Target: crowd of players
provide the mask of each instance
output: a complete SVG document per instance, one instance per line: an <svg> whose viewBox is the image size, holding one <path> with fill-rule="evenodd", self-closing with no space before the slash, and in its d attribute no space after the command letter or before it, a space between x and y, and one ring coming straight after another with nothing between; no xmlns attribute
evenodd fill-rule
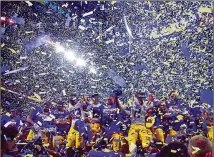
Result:
<svg viewBox="0 0 214 157"><path fill-rule="evenodd" d="M148 94L141 91L135 93L131 99L126 103L122 103L120 100L121 91L114 91L106 101L101 101L99 94L95 94L89 97L84 95L80 98L73 97L67 102L62 102L55 104L48 102L36 106L32 106L30 114L25 116L15 110L11 110L10 112L2 111L1 120L1 124L2 132L1 136L2 144L2 155L21 156L50 156L87 156L91 157L106 156L123 156L127 155L132 156L162 156L166 157L171 155L179 157L185 157L189 155L196 157L200 157L211 156L211 142L213 139L213 123L212 114L213 114L211 105L201 102L199 98L191 102L186 102L180 98L176 91L171 91L167 97L163 97L159 99L155 99L155 92L152 91ZM187 150L188 142L191 147Z"/></svg>

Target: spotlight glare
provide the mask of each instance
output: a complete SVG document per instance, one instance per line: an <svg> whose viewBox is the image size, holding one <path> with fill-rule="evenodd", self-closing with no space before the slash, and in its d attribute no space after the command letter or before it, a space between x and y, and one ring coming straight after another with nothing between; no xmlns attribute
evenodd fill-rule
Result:
<svg viewBox="0 0 214 157"><path fill-rule="evenodd" d="M83 66L81 67L86 66L86 61L81 58L77 58L76 61L77 66Z"/></svg>
<svg viewBox="0 0 214 157"><path fill-rule="evenodd" d="M55 45L56 51L57 53L62 52L66 51L65 50L63 46L62 47L58 41Z"/></svg>
<svg viewBox="0 0 214 157"><path fill-rule="evenodd" d="M1 17L1 20L4 21L6 20L6 17Z"/></svg>
<svg viewBox="0 0 214 157"><path fill-rule="evenodd" d="M9 24L14 24L14 22L11 18L9 21Z"/></svg>
<svg viewBox="0 0 214 157"><path fill-rule="evenodd" d="M65 56L68 60L73 61L77 58L76 57L75 55L72 51L68 51L70 52L65 53Z"/></svg>

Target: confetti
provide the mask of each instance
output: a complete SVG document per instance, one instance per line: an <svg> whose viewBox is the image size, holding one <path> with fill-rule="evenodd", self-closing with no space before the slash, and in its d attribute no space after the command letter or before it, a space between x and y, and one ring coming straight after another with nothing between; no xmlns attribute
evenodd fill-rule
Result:
<svg viewBox="0 0 214 157"><path fill-rule="evenodd" d="M85 17L93 14L93 11L89 11L91 12L85 13L81 16Z"/></svg>
<svg viewBox="0 0 214 157"><path fill-rule="evenodd" d="M192 146L193 152L192 150L192 154L196 154L199 150L200 152L200 148Z"/></svg>
<svg viewBox="0 0 214 157"><path fill-rule="evenodd" d="M129 37L131 37L133 39L132 33L130 28L129 27L127 23L126 17L124 15L123 17L126 29L129 35Z"/></svg>
<svg viewBox="0 0 214 157"><path fill-rule="evenodd" d="M197 10L200 12L205 13L203 12L208 13L212 13L212 9L211 8L201 7Z"/></svg>
<svg viewBox="0 0 214 157"><path fill-rule="evenodd" d="M15 70L9 71L8 71L3 75L6 75L19 72L19 71L23 71L27 69L29 67L23 67Z"/></svg>
<svg viewBox="0 0 214 157"><path fill-rule="evenodd" d="M16 52L15 50L11 48L6 48L9 49L13 54L17 54L17 50Z"/></svg>
<svg viewBox="0 0 214 157"><path fill-rule="evenodd" d="M157 114L156 120L160 116L160 121L155 127L160 127L166 130L176 128L183 129L191 133L197 132L197 126L200 122L196 126L193 120L189 121L185 128L182 123L186 116L190 116L198 112L198 107L195 106L189 107L190 100L194 100L197 95L200 96L200 103L207 103L211 107L204 105L199 110L205 110L210 112L213 102L213 89L212 84L213 66L212 23L213 19L211 11L212 6L212 2L155 2L151 1L135 2L116 1L112 2L106 2L102 1L98 2L55 2L43 1L43 4L30 1L17 3L4 1L2 9L5 17L1 17L1 24L2 56L1 60L2 66L1 72L2 74L1 83L6 84L1 90L5 89L2 93L2 104L9 106L13 104L9 101L12 97L15 103L24 108L29 108L29 102L42 102L46 100L57 103L62 100L67 102L73 92L77 94L86 93L90 95L93 93L98 93L102 95L102 99L107 97L117 86L122 87L122 93L121 98L128 108L134 106L132 98L135 91L143 87L149 91L153 90L156 94L156 99L161 99L166 102L166 106L174 105L181 111L168 109L166 113L158 110L154 109L152 114ZM74 52L77 59L83 57L86 62L86 67L77 66L77 60L67 60L66 52ZM179 90L178 99L168 98L167 93L173 89ZM58 45L55 43L60 43L60 46L64 49L63 52L55 53ZM26 93L30 93L30 99L23 99L22 92L26 94L24 98L27 98ZM90 73L90 67L95 67L97 73ZM189 114L183 117L178 115L184 115L184 107ZM110 124L106 124L108 129L114 129ZM12 92L7 92L6 86L10 87ZM129 130L130 125L123 124L128 128L121 131ZM152 107L157 105L155 102L150 104ZM127 109L127 113L131 114L131 110ZM20 69L20 67L29 67L26 69ZM120 121L125 124L125 120L117 120ZM195 126L195 128L191 130L190 126ZM167 125L163 119L167 121Z"/></svg>
<svg viewBox="0 0 214 157"><path fill-rule="evenodd" d="M178 151L174 150L171 150L172 153L176 153Z"/></svg>
<svg viewBox="0 0 214 157"><path fill-rule="evenodd" d="M27 56L22 56L24 57L20 56L20 59L27 59Z"/></svg>
<svg viewBox="0 0 214 157"><path fill-rule="evenodd" d="M26 31L25 33L27 34L34 33L34 31Z"/></svg>
<svg viewBox="0 0 214 157"><path fill-rule="evenodd" d="M85 27L80 25L78 28L82 30L83 30L87 29Z"/></svg>
<svg viewBox="0 0 214 157"><path fill-rule="evenodd" d="M63 96L67 96L66 95L65 89L62 91L63 95Z"/></svg>
<svg viewBox="0 0 214 157"><path fill-rule="evenodd" d="M112 39L107 41L104 43L109 44L114 42L114 39Z"/></svg>
<svg viewBox="0 0 214 157"><path fill-rule="evenodd" d="M1 45L1 47L2 49L5 45L3 42Z"/></svg>
<svg viewBox="0 0 214 157"><path fill-rule="evenodd" d="M113 26L109 27L106 31L106 32L110 32L114 27L115 26Z"/></svg>
<svg viewBox="0 0 214 157"><path fill-rule="evenodd" d="M39 100L41 100L41 98L38 94L34 92L34 96Z"/></svg>
<svg viewBox="0 0 214 157"><path fill-rule="evenodd" d="M67 8L69 5L67 2L61 6Z"/></svg>
<svg viewBox="0 0 214 157"><path fill-rule="evenodd" d="M32 6L33 5L30 1L26 1L24 2L28 4L28 6Z"/></svg>

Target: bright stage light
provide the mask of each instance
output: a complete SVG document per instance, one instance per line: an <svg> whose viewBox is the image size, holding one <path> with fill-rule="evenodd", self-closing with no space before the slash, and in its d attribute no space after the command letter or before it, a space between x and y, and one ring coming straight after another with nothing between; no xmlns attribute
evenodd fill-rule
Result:
<svg viewBox="0 0 214 157"><path fill-rule="evenodd" d="M9 21L9 24L14 24L14 22L11 18Z"/></svg>
<svg viewBox="0 0 214 157"><path fill-rule="evenodd" d="M56 42L55 46L56 50L57 53L62 52L66 51L65 50L63 46L61 46L59 42Z"/></svg>
<svg viewBox="0 0 214 157"><path fill-rule="evenodd" d="M86 66L86 61L85 60L81 58L77 58L76 61L77 66L82 66L80 67Z"/></svg>
<svg viewBox="0 0 214 157"><path fill-rule="evenodd" d="M71 61L74 61L76 58L75 54L71 51L67 52L66 51L65 56L66 58Z"/></svg>
<svg viewBox="0 0 214 157"><path fill-rule="evenodd" d="M6 17L1 17L1 20L4 21L6 20Z"/></svg>
<svg viewBox="0 0 214 157"><path fill-rule="evenodd" d="M96 74L97 72L95 68L93 67L90 68L90 73Z"/></svg>

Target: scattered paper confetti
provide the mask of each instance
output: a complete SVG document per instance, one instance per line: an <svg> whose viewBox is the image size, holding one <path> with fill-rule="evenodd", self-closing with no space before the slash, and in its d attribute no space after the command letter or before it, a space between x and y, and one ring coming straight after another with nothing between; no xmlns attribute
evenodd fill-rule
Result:
<svg viewBox="0 0 214 157"><path fill-rule="evenodd" d="M93 11L89 11L91 12L85 13L84 12L83 17L85 17L93 14Z"/></svg>
<svg viewBox="0 0 214 157"><path fill-rule="evenodd" d="M192 154L196 154L199 150L200 152L200 148L192 146L193 152L192 150Z"/></svg>
<svg viewBox="0 0 214 157"><path fill-rule="evenodd" d="M124 143L123 138L112 138L113 132L122 132L128 134L133 118L148 114L154 117L154 127L173 134L173 138L168 137L163 146L173 141L183 141L187 143L190 135L206 133L205 121L201 120L196 122L194 118L205 112L209 115L213 104L213 89L212 85L213 67L213 42L212 38L213 34L212 27L213 20L212 11L212 3L207 1L185 2L157 2L149 1L135 2L115 1L111 2L105 1L90 2L86 1L57 2L49 1L41 1L37 2L29 1L14 3L16 2L3 1L1 24L1 46L2 50L1 57L1 70L2 76L1 81L2 99L1 103L5 109L16 108L26 109L26 113L30 112L30 106L42 105L47 101L53 104L55 109L60 104L65 103L65 106L69 106L69 111L76 107L72 103L78 102L80 106L84 106L85 117L90 117L92 106L86 105L80 96L87 94L89 103L93 100L89 97L95 93L100 93L101 106L110 107L106 103L111 103L108 97L118 96L124 106L120 106L123 110L112 110L108 108L103 109L107 114L105 124L101 127L104 131L93 136L89 124L82 126L75 122L75 128L81 130L79 135L94 138L92 142L86 138L86 143L94 145L95 153L100 149L99 142L104 138L108 139L104 145L113 146L108 141L111 137L114 143ZM150 99L148 95L143 99L150 108L151 112L145 113L146 106L138 109L139 113L135 111L137 99L133 94L143 88L147 92L155 91L155 97ZM97 117L88 121L98 121L102 118L98 111L93 115ZM72 120L81 116L81 109L73 112L78 114L72 116ZM121 88L122 94L114 93L114 88ZM105 156L114 156L113 151L109 150ZM179 94L170 95L171 90L178 90ZM136 146L132 145L133 150L140 152ZM186 123L182 122L188 118L193 118ZM150 133L144 136L150 139ZM170 150L177 154L179 150ZM156 146L161 143L154 142ZM187 131L183 136L182 131ZM119 106L118 102L113 106ZM75 98L70 98L75 94ZM115 114L120 116L115 118Z"/></svg>
<svg viewBox="0 0 214 157"><path fill-rule="evenodd" d="M212 9L211 8L201 7L198 9L198 11L204 13L202 12L208 13L212 13Z"/></svg>
<svg viewBox="0 0 214 157"><path fill-rule="evenodd" d="M29 1L24 1L29 5L27 6L32 6L33 4Z"/></svg>
<svg viewBox="0 0 214 157"><path fill-rule="evenodd" d="M16 52L15 50L11 48L6 48L9 49L13 54L17 54L17 50Z"/></svg>

